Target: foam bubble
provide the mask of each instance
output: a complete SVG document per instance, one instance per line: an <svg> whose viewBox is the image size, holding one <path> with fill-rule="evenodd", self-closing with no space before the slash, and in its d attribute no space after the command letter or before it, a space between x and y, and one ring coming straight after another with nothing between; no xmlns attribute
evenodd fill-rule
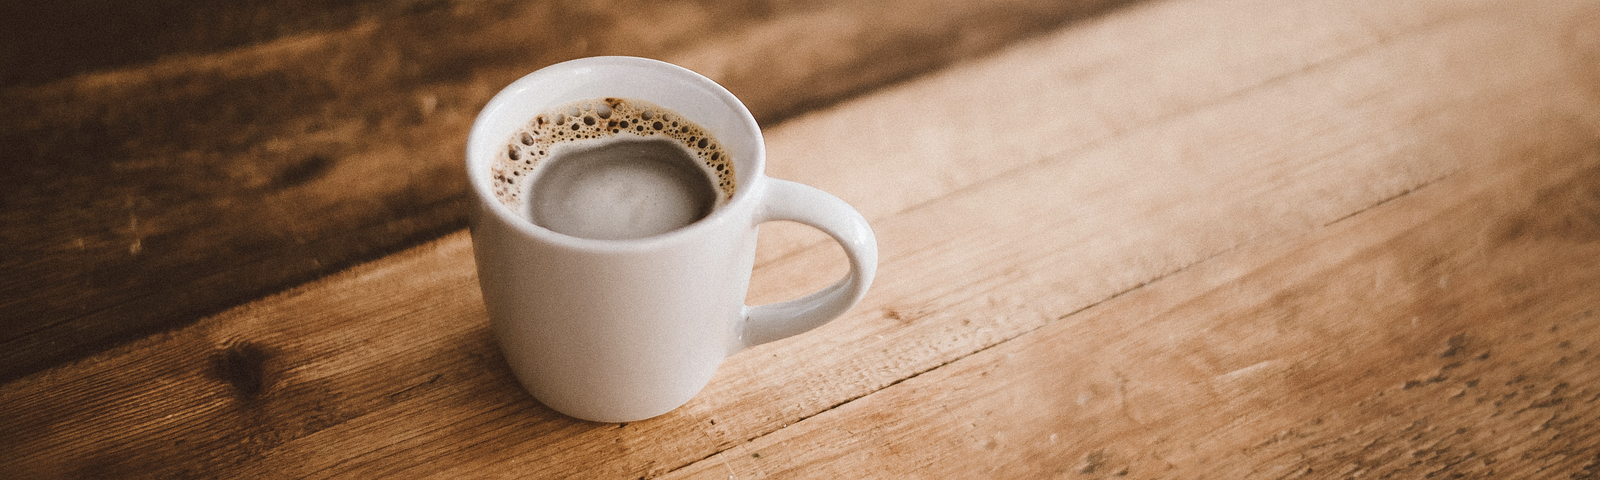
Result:
<svg viewBox="0 0 1600 480"><path fill-rule="evenodd" d="M708 175L715 179L721 194L717 201L718 206L732 198L736 188L734 166L724 149L705 129L669 109L636 99L612 98L599 98L583 100L551 108L536 116L522 129L512 134L505 149L491 167L495 195L499 201L516 211L522 211L522 195L530 172L553 151L552 147L565 142L611 138L624 134L639 137L669 137L692 152Z"/></svg>

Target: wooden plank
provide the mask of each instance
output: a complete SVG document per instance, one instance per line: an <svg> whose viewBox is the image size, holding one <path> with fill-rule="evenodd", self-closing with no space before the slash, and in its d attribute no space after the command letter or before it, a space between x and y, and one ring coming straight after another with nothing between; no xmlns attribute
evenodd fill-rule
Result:
<svg viewBox="0 0 1600 480"><path fill-rule="evenodd" d="M46 83L11 86L0 93L0 173L0 316L0 382L197 318L465 227L460 151L473 114L498 88L539 66L586 55L622 54L658 57L704 71L745 99L759 118L769 123L1011 43L1119 4L1122 0L1009 0L978 5L950 0L904 0L872 3L706 2L673 5L656 2L469 2L340 7L298 33L231 50L187 54L179 40L132 43L170 46L158 60ZM241 32L267 29L253 22L297 22L291 0L235 8ZM177 28L176 38L205 37L212 24Z"/></svg>
<svg viewBox="0 0 1600 480"><path fill-rule="evenodd" d="M1238 7L1197 2L1163 7L1139 14L1138 19L1097 22L1074 27L1078 31L1005 51L998 60L956 66L913 84L791 120L767 134L771 175L815 185L851 201L870 219L885 218L1003 175L1095 147L1130 131L1167 121L1328 62L1349 56L1424 26L1432 17L1396 9L1380 24L1339 5L1320 3L1299 4L1299 12L1262 14L1250 31L1216 36L1218 25L1237 23ZM765 225L761 265L811 243L826 243L823 237L797 226L767 237L768 230L785 229L785 224ZM803 292L808 286L795 285L767 301ZM1147 24L1159 24L1163 30L1153 31Z"/></svg>
<svg viewBox="0 0 1600 480"><path fill-rule="evenodd" d="M463 233L142 341L0 387L0 411L23 412L0 420L0 462L23 474L267 475L650 476L665 473L942 368L1166 276L1248 246L1311 232L1464 169L1520 155L1531 145L1588 145L1594 141L1594 94L1575 58L1600 49L1560 41L1565 31L1504 22L1504 7L1447 2L1363 5L1348 11L1338 3L1170 1L1130 9L957 70L885 92L941 93L957 85L970 90L1003 72L1031 72L1063 84L1087 83L1127 104L1106 100L1105 117L1144 119L1104 138L997 171L984 164L951 165L932 157L879 180L885 186L923 185L927 171L967 180L916 204L916 196L846 196L865 210L892 213L875 223L885 252L879 285L854 314L812 334L747 351L730 359L709 389L687 406L660 418L618 426L573 422L537 406L511 382L485 328ZM1186 66L1234 89L1162 90L1185 82L1134 75L1150 66L1116 60L1094 70L1070 55L1017 54L1108 49L1127 44L1119 59L1175 50L1215 59ZM1167 32L1207 28L1275 46L1324 35L1341 41L1316 60L1275 72L1254 56L1290 52L1233 48L1227 42L1199 43ZM772 257L760 271L784 284L759 283L756 296L776 295L829 279L827 246ZM1552 1L1523 22L1593 26L1592 6ZM1075 119L1060 128L983 139L999 148L1074 134ZM1150 92L1192 97L1186 110L1144 117ZM990 90L989 104L1002 115L1034 100L1005 90ZM874 95L818 115L862 118L875 111ZM850 173L821 161L789 178L836 178ZM900 143L939 131L940 116L908 127ZM772 133L773 142L807 140L787 125ZM937 108L945 97L924 96L903 108ZM875 162L866 149L847 166ZM1056 74L1076 68L1088 74L1075 78ZM815 146L838 137L810 137Z"/></svg>
<svg viewBox="0 0 1600 480"><path fill-rule="evenodd" d="M698 462L668 478L1406 478L1585 478L1600 460L1600 289L1600 154L1591 128L1589 144L1543 144L1401 196L1305 236L1248 245L1018 337Z"/></svg>
<svg viewBox="0 0 1600 480"><path fill-rule="evenodd" d="M304 0L268 0L245 3L229 2L194 3L181 0L124 1L66 1L54 2L6 2L0 9L0 88L24 84L40 85L75 75L134 66L172 56L202 55L294 35L338 30L365 21L457 9L459 2L414 0L388 1L362 0L333 4Z"/></svg>

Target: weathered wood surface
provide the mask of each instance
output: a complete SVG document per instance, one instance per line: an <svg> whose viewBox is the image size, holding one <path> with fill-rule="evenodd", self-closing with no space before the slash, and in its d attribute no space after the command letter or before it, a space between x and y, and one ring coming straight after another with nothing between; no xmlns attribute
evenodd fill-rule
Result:
<svg viewBox="0 0 1600 480"><path fill-rule="evenodd" d="M989 348L702 460L669 478L1053 478L1588 478L1600 469L1600 297L1600 218L1600 149L1558 147L1452 176L1306 235L1242 247Z"/></svg>
<svg viewBox="0 0 1600 480"><path fill-rule="evenodd" d="M465 227L464 190L460 154L472 116L501 86L538 67L584 55L619 54L656 57L696 69L728 86L769 124L975 56L1123 3L1119 0L1040 1L738 2L359 2L329 7L296 0L196 5L165 0L156 2L14 2L0 9L0 178L0 327L0 382L171 327Z"/></svg>
<svg viewBox="0 0 1600 480"><path fill-rule="evenodd" d="M663 417L619 426L578 422L545 410L515 386L487 332L464 231L0 388L0 469L26 476L417 476L472 477L1167 478L1390 477L1583 478L1600 470L1600 386L1593 352L1600 334L1600 97L1600 5L1581 1L1538 2L1169 0L1140 4L846 103L795 118L769 131L773 174L835 191L872 218L884 252L878 285L852 314L807 335L739 353L695 401ZM763 229L763 257L751 298L775 300L820 285L843 271L838 252L798 229Z"/></svg>

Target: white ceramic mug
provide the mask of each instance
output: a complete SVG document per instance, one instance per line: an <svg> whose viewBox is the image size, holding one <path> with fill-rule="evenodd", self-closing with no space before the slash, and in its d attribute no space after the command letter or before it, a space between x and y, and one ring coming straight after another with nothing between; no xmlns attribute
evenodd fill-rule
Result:
<svg viewBox="0 0 1600 480"><path fill-rule="evenodd" d="M468 138L466 162L475 205L471 217L471 231L482 292L492 326L507 360L521 383L544 405L576 418L606 422L625 422L658 416L686 403L706 385L724 358L747 347L808 331L843 314L863 297L874 278L877 261L876 239L864 218L844 201L809 186L764 176L764 143L757 124L744 105L720 85L687 69L655 60L627 57L593 57L552 65L521 78L496 95L479 115ZM490 169L497 153L505 151L509 137L546 109L576 101L604 97L634 98L673 110L708 130L734 159L737 186L731 199L701 220L665 234L628 240L597 240L564 235L533 224L496 199ZM851 272L831 286L792 301L752 307L743 305L753 266L758 224L781 219L818 227L844 246Z"/></svg>

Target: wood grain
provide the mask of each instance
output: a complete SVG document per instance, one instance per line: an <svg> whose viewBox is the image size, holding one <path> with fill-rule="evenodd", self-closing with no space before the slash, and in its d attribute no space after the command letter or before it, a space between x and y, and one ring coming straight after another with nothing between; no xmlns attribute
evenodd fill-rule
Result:
<svg viewBox="0 0 1600 480"><path fill-rule="evenodd" d="M83 360L0 386L0 467L25 476L446 477L863 476L1201 476L1212 469L1252 477L1367 471L1423 476L1416 469L1481 451L1444 473L1473 473L1471 460L1494 458L1493 472L1583 473L1582 453L1594 451L1591 357L1594 261L1600 133L1599 11L1587 2L1545 1L1535 5L1431 1L1365 3L1172 0L1134 6L903 85L796 118L771 130L774 174L834 190L872 216L884 252L878 285L854 313L812 333L734 355L703 394L668 416L624 425L581 423L543 409L512 382L487 332L464 231ZM780 298L834 278L837 252L773 229L752 298ZM880 154L894 144L920 146L904 156ZM833 129L853 123L866 126L850 137Z"/></svg>
<svg viewBox="0 0 1600 480"><path fill-rule="evenodd" d="M66 0L55 2L8 2L0 7L0 52L0 87L43 84L80 74L130 67L172 56L204 55L301 34L340 30L365 21L379 20L451 9L455 2L407 0L385 2L362 0L332 4L303 0L263 0L244 3L228 2L200 3L177 0L130 1L124 0ZM502 9L510 2L497 2Z"/></svg>
<svg viewBox="0 0 1600 480"><path fill-rule="evenodd" d="M1246 245L997 345L703 460L667 478L1587 478L1600 464L1600 290L1600 149L1589 129L1589 144L1542 144L1430 184L1303 236Z"/></svg>
<svg viewBox="0 0 1600 480"><path fill-rule="evenodd" d="M535 68L580 56L618 54L658 57L704 72L744 99L762 122L771 123L1007 45L1122 3L1114 0L960 2L945 0L857 2L438 2L358 3L319 9L284 0L231 7L215 6L166 16L171 4L108 4L90 14L77 2L26 8L6 21L30 24L8 36L4 70L33 70L0 91L0 215L0 383L153 332L185 324L235 305L465 227L460 153L471 118L497 89ZM159 30L146 36L124 34L143 27Z"/></svg>

